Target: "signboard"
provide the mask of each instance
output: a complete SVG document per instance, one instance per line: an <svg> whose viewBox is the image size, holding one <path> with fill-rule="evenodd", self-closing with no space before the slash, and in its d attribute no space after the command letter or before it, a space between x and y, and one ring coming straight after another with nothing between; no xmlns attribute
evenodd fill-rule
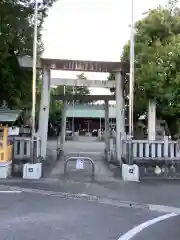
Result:
<svg viewBox="0 0 180 240"><path fill-rule="evenodd" d="M77 159L76 164L76 169L80 170L83 169L84 169L84 159Z"/></svg>
<svg viewBox="0 0 180 240"><path fill-rule="evenodd" d="M127 68L128 64L124 62L112 62L94 61L88 61L76 60L50 59L42 59L42 63L50 66L51 69L71 71L94 72L111 72L117 70L121 70L126 71L125 69Z"/></svg>
<svg viewBox="0 0 180 240"><path fill-rule="evenodd" d="M17 127L11 126L13 127L9 127L8 130L8 136L18 136L19 134L19 128Z"/></svg>
<svg viewBox="0 0 180 240"><path fill-rule="evenodd" d="M111 72L120 70L124 72L125 73L129 73L129 64L126 62L113 62L95 61L91 61L75 60L59 59L55 59L41 58L40 61L37 61L37 68L41 68L47 66L51 69L58 70L74 71L91 72ZM19 65L20 63L21 67L28 68L32 68L33 64L32 58L28 56L24 56L22 57L18 57Z"/></svg>

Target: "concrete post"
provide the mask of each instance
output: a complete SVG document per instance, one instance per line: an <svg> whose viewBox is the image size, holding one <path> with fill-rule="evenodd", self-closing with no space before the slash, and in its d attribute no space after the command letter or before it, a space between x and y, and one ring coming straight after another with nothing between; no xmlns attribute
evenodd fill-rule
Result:
<svg viewBox="0 0 180 240"><path fill-rule="evenodd" d="M74 117L73 115L72 122L72 135L74 139L75 133L75 124Z"/></svg>
<svg viewBox="0 0 180 240"><path fill-rule="evenodd" d="M50 96L50 70L48 67L44 67L43 69L42 82L41 100L40 107L39 126L39 133L41 140L41 156L44 160L46 157L47 140L48 132L48 126L49 114Z"/></svg>
<svg viewBox="0 0 180 240"><path fill-rule="evenodd" d="M109 140L109 105L108 100L105 100L105 148L107 153L110 149Z"/></svg>
<svg viewBox="0 0 180 240"><path fill-rule="evenodd" d="M156 138L156 104L155 100L149 100L148 113L148 139L151 140L155 140Z"/></svg>
<svg viewBox="0 0 180 240"><path fill-rule="evenodd" d="M61 133L60 146L60 150L63 151L64 151L65 140L66 134L66 115L67 105L67 101L64 101L63 104L62 113L61 128Z"/></svg>
<svg viewBox="0 0 180 240"><path fill-rule="evenodd" d="M124 106L124 100L123 91L123 87L122 80L123 82L121 71L115 73L116 85L116 149L117 159L121 164L121 136L125 131L125 123Z"/></svg>

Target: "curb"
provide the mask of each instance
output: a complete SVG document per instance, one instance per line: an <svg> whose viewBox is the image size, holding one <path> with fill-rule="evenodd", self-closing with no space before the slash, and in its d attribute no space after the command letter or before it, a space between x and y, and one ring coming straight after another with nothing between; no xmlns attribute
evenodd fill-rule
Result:
<svg viewBox="0 0 180 240"><path fill-rule="evenodd" d="M121 201L113 199L91 195L83 193L76 193L78 194L64 192L60 192L50 191L37 189L25 188L16 186L2 185L1 183L0 187L5 187L9 189L7 190L14 191L19 191L27 193L33 193L42 195L53 196L63 198L81 200L85 200L85 201L101 203L115 206L120 207L126 207L144 209L149 210L149 206L145 204L140 204L135 202L129 201Z"/></svg>
<svg viewBox="0 0 180 240"><path fill-rule="evenodd" d="M170 206L160 205L156 205L148 204L150 212L151 211L155 211L165 213L173 213L179 215L180 213L180 208Z"/></svg>
<svg viewBox="0 0 180 240"><path fill-rule="evenodd" d="M82 200L90 202L95 202L97 203L110 205L118 207L124 207L140 209L150 211L155 211L161 213L172 213L180 215L180 208L176 207L162 205L148 204L140 204L136 202L126 201L121 201L119 200L102 197L80 193L82 194L73 194L65 192L58 192L42 190L37 189L25 188L14 186L4 185L0 184L1 187L5 187L9 189L7 190L14 191L19 191L27 193L33 193L42 195L58 197L60 198L67 199Z"/></svg>

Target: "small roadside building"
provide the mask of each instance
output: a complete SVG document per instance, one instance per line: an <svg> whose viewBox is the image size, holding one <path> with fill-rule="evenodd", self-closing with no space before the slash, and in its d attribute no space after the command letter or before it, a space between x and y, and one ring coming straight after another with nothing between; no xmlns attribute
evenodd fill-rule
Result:
<svg viewBox="0 0 180 240"><path fill-rule="evenodd" d="M22 135L26 135L26 136L30 134L31 132L31 128L25 125L24 119L23 116L23 111L21 110L12 110L6 107L0 107L0 125L8 125L9 127L14 126L19 127L19 134Z"/></svg>
<svg viewBox="0 0 180 240"><path fill-rule="evenodd" d="M67 120L67 129L72 129L73 121L74 123L74 127L75 131L79 131L81 135L82 132L87 132L87 133L91 132L95 129L104 129L105 119L105 106L103 105L80 104L74 104L76 105L68 104L67 107L67 114L66 112ZM110 128L114 128L116 124L116 105L110 105L109 108L109 122Z"/></svg>
<svg viewBox="0 0 180 240"><path fill-rule="evenodd" d="M68 103L67 108L67 130L71 130L74 122L74 129L75 131L79 131L80 135L87 133L91 133L95 129L101 129L103 130L105 126L105 105L77 104L73 105ZM143 139L147 138L147 125L146 116L140 116L139 120L134 128L134 133L135 139ZM158 139L162 139L164 135L169 135L168 132L167 124L162 120L157 119L156 122L156 138ZM113 105L109 105L109 125L111 129L116 127L116 106L115 104ZM126 116L125 121L125 128L127 134L128 132L128 119Z"/></svg>
<svg viewBox="0 0 180 240"><path fill-rule="evenodd" d="M8 108L2 107L0 107L0 124L5 125L6 125L10 126L15 125L19 126L23 124L23 123L22 114L21 116L22 111L20 110L12 110Z"/></svg>

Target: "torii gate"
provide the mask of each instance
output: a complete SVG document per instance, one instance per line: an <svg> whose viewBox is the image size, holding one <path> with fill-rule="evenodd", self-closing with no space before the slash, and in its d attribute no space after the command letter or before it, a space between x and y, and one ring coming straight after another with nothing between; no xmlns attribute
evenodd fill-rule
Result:
<svg viewBox="0 0 180 240"><path fill-rule="evenodd" d="M129 73L129 64L124 62L114 62L92 61L70 60L57 59L41 58L40 62L39 62L37 67L42 68L42 87L40 108L39 123L39 133L41 140L41 154L44 159L46 156L47 141L48 123L49 116L50 96L50 84L63 85L95 87L102 87L115 88L116 112L116 146L117 160L121 162L121 146L120 141L121 133L125 132L124 100L124 96L123 85L126 73ZM77 71L88 72L106 72L108 73L113 72L115 75L115 81L83 80L85 79L63 79L65 80L55 78L55 79L51 78L51 70ZM32 60L27 57L26 58L18 59L22 67L32 67ZM106 119L108 119L108 103L106 100L106 112L105 110Z"/></svg>

